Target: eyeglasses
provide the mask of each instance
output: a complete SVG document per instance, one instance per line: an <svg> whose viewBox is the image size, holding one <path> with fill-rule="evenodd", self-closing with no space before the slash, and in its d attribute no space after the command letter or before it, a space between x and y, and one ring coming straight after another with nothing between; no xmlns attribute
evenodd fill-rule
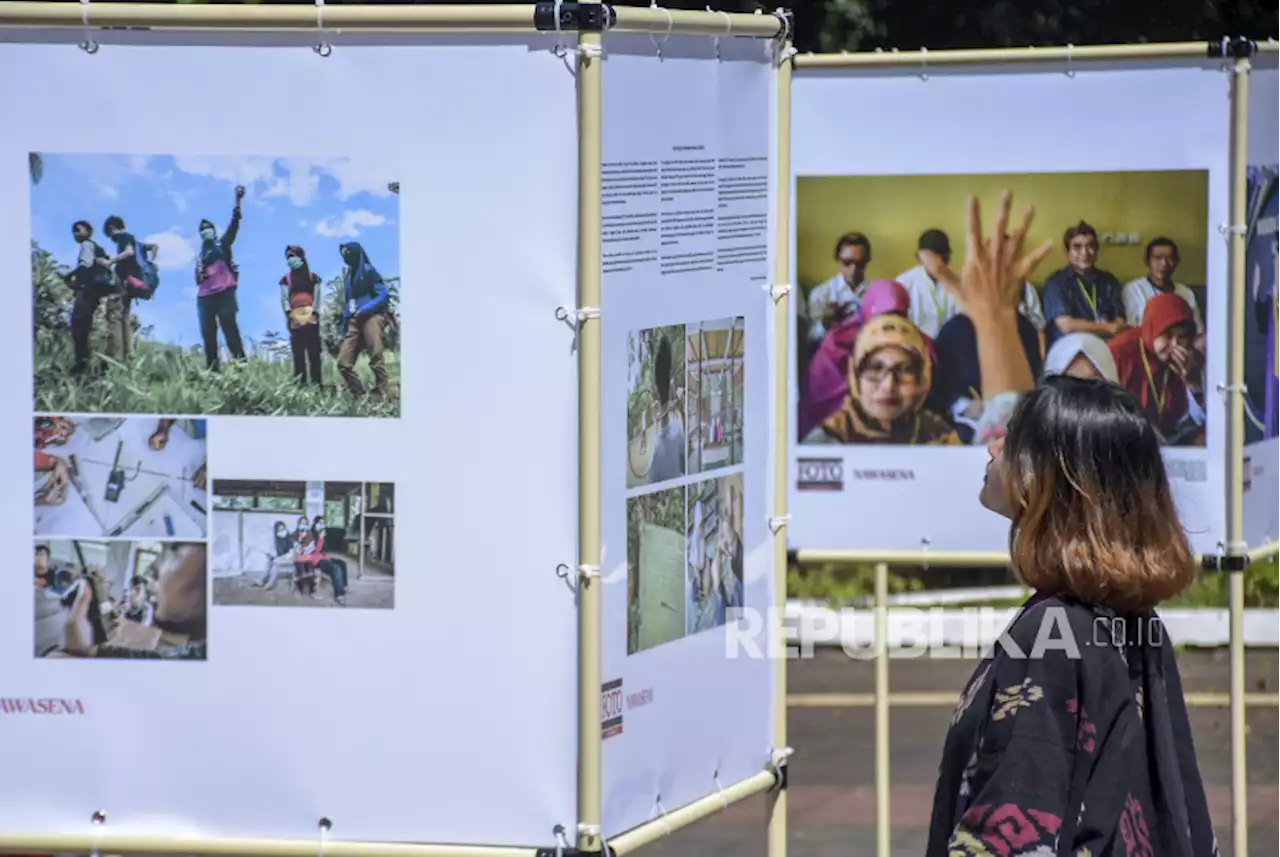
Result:
<svg viewBox="0 0 1280 857"><path fill-rule="evenodd" d="M898 385L915 384L919 381L919 370L910 363L900 363L888 365L872 362L865 365L860 372L860 378L877 385L883 382L886 377L892 377L894 383Z"/></svg>

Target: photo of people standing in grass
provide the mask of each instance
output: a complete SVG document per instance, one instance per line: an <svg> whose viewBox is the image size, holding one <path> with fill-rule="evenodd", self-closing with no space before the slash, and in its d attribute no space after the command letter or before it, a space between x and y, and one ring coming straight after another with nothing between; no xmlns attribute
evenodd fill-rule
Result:
<svg viewBox="0 0 1280 857"><path fill-rule="evenodd" d="M399 417L400 319L399 184L377 164L348 159L31 153L30 158L35 410L44 412Z"/></svg>

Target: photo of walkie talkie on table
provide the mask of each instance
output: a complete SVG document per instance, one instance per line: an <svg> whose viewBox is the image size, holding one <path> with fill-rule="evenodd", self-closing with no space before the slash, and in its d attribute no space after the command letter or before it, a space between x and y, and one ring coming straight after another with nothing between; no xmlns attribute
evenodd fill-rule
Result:
<svg viewBox="0 0 1280 857"><path fill-rule="evenodd" d="M206 420L201 419L127 418L42 416L34 418L34 535L41 536L178 539L203 538L207 532Z"/></svg>

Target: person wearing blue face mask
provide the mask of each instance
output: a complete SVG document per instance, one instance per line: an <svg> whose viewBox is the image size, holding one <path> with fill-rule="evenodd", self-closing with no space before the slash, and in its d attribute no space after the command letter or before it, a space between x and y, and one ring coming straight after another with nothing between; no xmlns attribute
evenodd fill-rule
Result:
<svg viewBox="0 0 1280 857"><path fill-rule="evenodd" d="M307 383L307 365L310 364L310 382L315 385L321 385L321 351L320 318L316 299L322 279L309 268L304 250L301 246L291 245L284 250L289 271L280 280L282 303L289 331L295 376L299 383Z"/></svg>
<svg viewBox="0 0 1280 857"><path fill-rule="evenodd" d="M338 246L345 265L343 289L344 313L341 328L343 335L337 360L339 371L349 390L355 395L363 394L363 388L355 370L355 363L361 350L368 351L370 368L375 378L375 394L386 395L389 391L389 379L383 355L383 333L390 308L390 294L387 286L359 243L351 242Z"/></svg>
<svg viewBox="0 0 1280 857"><path fill-rule="evenodd" d="M235 202L230 223L220 238L213 223L203 219L200 224L201 247L195 273L198 290L198 304L200 324L207 368L215 372L220 366L218 351L218 330L221 326L228 350L234 360L244 360L246 356L237 322L238 305L236 294L238 275L232 257L232 246L237 235L241 216L241 202L245 194L243 185L235 188Z"/></svg>

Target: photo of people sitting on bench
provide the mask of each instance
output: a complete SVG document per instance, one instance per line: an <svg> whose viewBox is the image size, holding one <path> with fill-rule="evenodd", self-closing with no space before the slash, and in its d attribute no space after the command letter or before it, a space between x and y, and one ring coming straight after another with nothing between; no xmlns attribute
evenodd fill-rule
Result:
<svg viewBox="0 0 1280 857"><path fill-rule="evenodd" d="M374 609L394 608L394 487L391 483L215 480L213 487L213 600L216 605L347 607Z"/></svg>

